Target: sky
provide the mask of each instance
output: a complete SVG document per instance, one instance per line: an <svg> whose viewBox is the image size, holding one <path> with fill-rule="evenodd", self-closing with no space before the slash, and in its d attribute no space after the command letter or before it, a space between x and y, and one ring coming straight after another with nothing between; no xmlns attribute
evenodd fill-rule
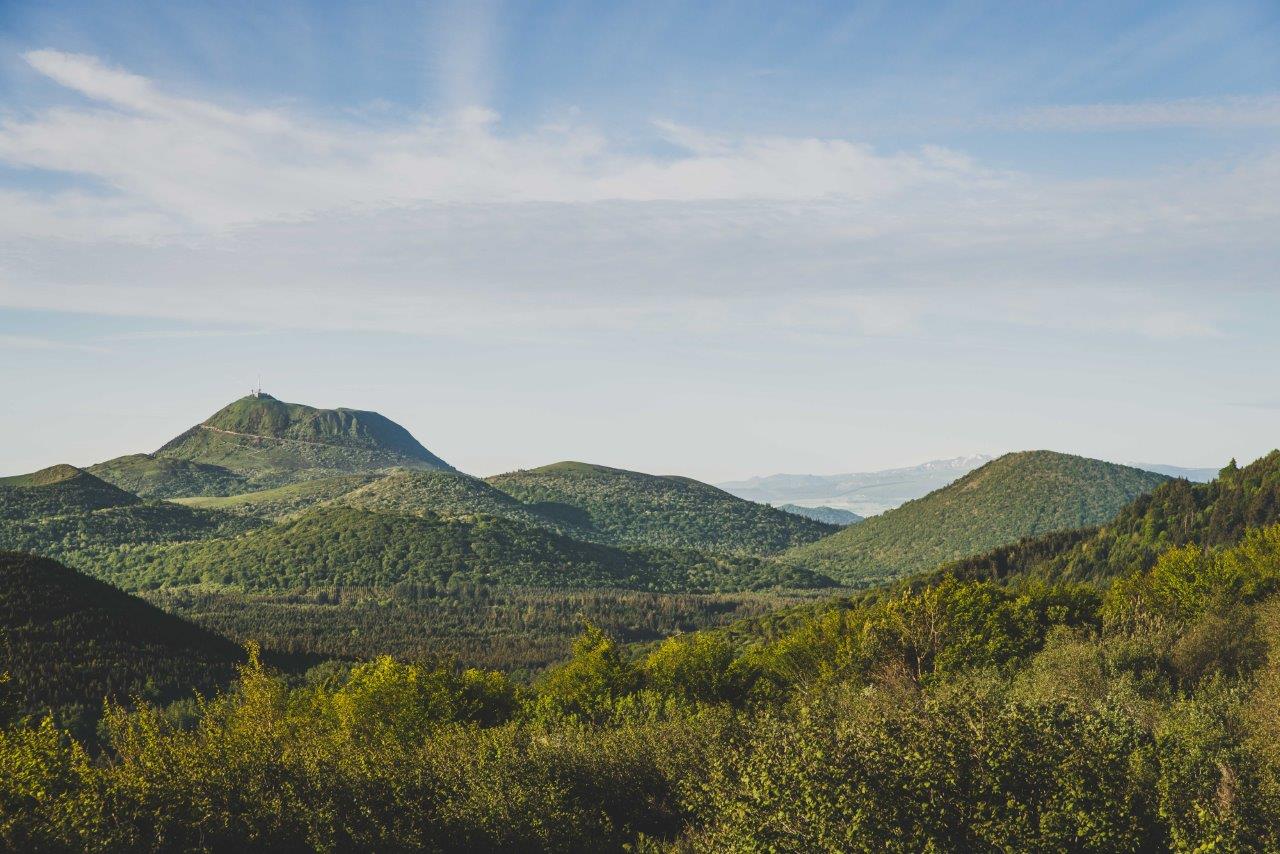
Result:
<svg viewBox="0 0 1280 854"><path fill-rule="evenodd" d="M0 1L0 400L0 475L151 450L257 385L285 401L376 410L402 424L445 460L478 476L570 458L714 481L783 472L819 474L880 469L964 454L1047 448L1113 460L1208 466L1255 458L1280 444L1280 6L1275 0L1192 2L694 2L144 3Z"/></svg>

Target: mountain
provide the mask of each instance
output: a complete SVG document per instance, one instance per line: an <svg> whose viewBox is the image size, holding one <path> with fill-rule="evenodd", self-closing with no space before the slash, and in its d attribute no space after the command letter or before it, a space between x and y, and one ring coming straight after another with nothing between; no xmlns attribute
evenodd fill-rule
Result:
<svg viewBox="0 0 1280 854"><path fill-rule="evenodd" d="M772 554L801 543L813 542L833 532L836 527L739 498L715 487L685 477L652 475L578 462L563 462L531 470L522 470L488 478L486 482L535 509L540 515L551 516L582 528L588 528L605 541L621 545L642 545L698 549L723 553Z"/></svg>
<svg viewBox="0 0 1280 854"><path fill-rule="evenodd" d="M1280 523L1280 450L1275 450L1241 469L1234 460L1209 483L1194 483L1181 479L1168 481L1146 495L1137 498L1101 527L1027 538L957 562L945 568L946 573L969 578L1002 578L1027 575L1052 578L1081 579L1107 578L1152 565L1159 553L1171 547L1192 544L1205 548L1237 544L1247 529Z"/></svg>
<svg viewBox="0 0 1280 854"><path fill-rule="evenodd" d="M939 565L1031 535L1098 524L1110 519L1130 501L1169 480L1162 475L1092 459L1047 451L1033 451L1004 455L943 488L807 546L794 548L779 558L784 562L820 571L841 580L863 582L893 578L935 568Z"/></svg>
<svg viewBox="0 0 1280 854"><path fill-rule="evenodd" d="M316 507L282 523L235 537L130 550L111 569L110 581L128 589L211 583L252 591L278 591L322 587L386 588L404 582L443 584L459 580L505 585L571 588L606 587L669 591L831 586L832 582L800 568L781 567L751 556L711 556L689 550L646 548L625 549L577 540L518 520L481 515L450 519L424 509L413 515L385 514L349 507Z"/></svg>
<svg viewBox="0 0 1280 854"><path fill-rule="evenodd" d="M2 669L10 678L0 689L11 713L36 713L52 708L65 719L91 718L100 711L104 696L125 700L138 695L163 702L198 690L207 691L230 680L241 652L235 645L104 583L92 579L46 558L0 551L0 643L6 651Z"/></svg>
<svg viewBox="0 0 1280 854"><path fill-rule="evenodd" d="M222 495L268 488L324 477L378 471L395 467L449 470L453 468L422 446L406 429L377 413L343 408L323 409L280 401L269 395L258 393L237 400L169 442L153 454L122 458L98 465L99 470L126 483L143 483L152 494L172 496L182 493ZM180 465L167 474L155 460L191 463L196 467ZM238 485L227 478L227 474L243 480Z"/></svg>
<svg viewBox="0 0 1280 854"><path fill-rule="evenodd" d="M793 504L780 505L777 509L825 523L842 527L864 521L864 517L846 510L825 506L806 507Z"/></svg>
<svg viewBox="0 0 1280 854"><path fill-rule="evenodd" d="M720 488L744 499L771 504L793 503L805 506L823 505L850 511L862 516L871 516L891 509L949 484L965 474L991 461L992 457L985 455L971 455L927 462L916 466L870 472L829 475L780 474L719 484Z"/></svg>
<svg viewBox="0 0 1280 854"><path fill-rule="evenodd" d="M1215 479L1218 475L1219 470L1214 468L1192 468L1160 464L1134 462L1128 464L1134 467L1166 475L1172 478L1180 478L1195 482L1207 482Z"/></svg>
<svg viewBox="0 0 1280 854"><path fill-rule="evenodd" d="M87 471L105 481L139 496L154 498L167 498L192 495L229 495L245 491L248 479L220 466L199 463L184 459L158 457L147 454L134 454L117 458L88 467Z"/></svg>
<svg viewBox="0 0 1280 854"><path fill-rule="evenodd" d="M29 474L0 478L0 520L7 521L32 519L40 517L90 512L106 508L126 506L139 503L141 499L73 466L63 464L54 466Z"/></svg>

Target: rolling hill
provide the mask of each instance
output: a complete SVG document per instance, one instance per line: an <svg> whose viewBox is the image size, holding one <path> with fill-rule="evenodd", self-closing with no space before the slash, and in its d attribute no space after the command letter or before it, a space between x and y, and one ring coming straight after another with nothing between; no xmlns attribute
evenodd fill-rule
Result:
<svg viewBox="0 0 1280 854"><path fill-rule="evenodd" d="M128 506L140 503L141 499L73 466L62 464L24 475L13 476L0 479L0 521L12 521L33 519L41 517L90 512L107 508Z"/></svg>
<svg viewBox="0 0 1280 854"><path fill-rule="evenodd" d="M564 462L530 470L522 470L488 478L486 482L537 510L538 514L594 531L597 537L613 544L689 548L722 553L773 554L801 543L813 542L833 532L836 527L741 499L708 484L682 477L660 476L577 462Z"/></svg>
<svg viewBox="0 0 1280 854"><path fill-rule="evenodd" d="M89 466L87 471L103 480L138 496L163 499L191 495L229 495L245 491L248 479L223 467L174 458L162 458L147 454L132 454Z"/></svg>
<svg viewBox="0 0 1280 854"><path fill-rule="evenodd" d="M759 558L744 556L711 556L689 550L648 548L627 549L579 541L521 521L484 515L448 519L425 510L414 516L378 513L349 507L316 507L280 524L235 537L123 550L104 576L126 590L209 583L250 591L277 591L324 587L386 588L405 581L445 585L453 579L502 585L573 588L612 587L646 590L736 590L783 586L794 588L828 586L833 582L805 570L778 566Z"/></svg>
<svg viewBox="0 0 1280 854"><path fill-rule="evenodd" d="M817 570L843 581L866 583L920 572L1031 535L1095 525L1113 518L1128 502L1169 480L1162 475L1091 459L1047 451L1005 454L952 484L898 508L845 529L816 543L792 549L778 559L786 563Z"/></svg>
<svg viewBox="0 0 1280 854"><path fill-rule="evenodd" d="M143 544L192 540L237 534L262 525L259 520L214 511L189 508L166 502L146 501L73 466L59 465L27 475L6 478L0 481L0 548L58 558L80 569L90 569L119 550Z"/></svg>
<svg viewBox="0 0 1280 854"><path fill-rule="evenodd" d="M305 405L282 402L264 393L240 398L161 447L151 457L156 460L175 460L198 464L204 477L212 479L211 466L245 479L238 491L251 491L330 476L373 472L396 467L449 470L453 468L422 446L406 429L375 412L346 409L319 409ZM151 468L141 460L126 465L118 460L101 465L128 470L132 478L142 478ZM151 488L173 494L185 487L156 478ZM207 494L226 494L225 487L210 483ZM179 472L181 482L191 483L192 469Z"/></svg>
<svg viewBox="0 0 1280 854"><path fill-rule="evenodd" d="M331 503L381 513L412 516L437 515L447 518L463 518L480 515L500 517L546 528L582 539L593 540L592 531L575 524L572 519L543 510L535 505L527 505L483 480L457 472L399 470L334 499Z"/></svg>
<svg viewBox="0 0 1280 854"><path fill-rule="evenodd" d="M6 653L2 669L9 674L9 682L0 688L10 714L39 713L53 708L64 720L92 719L99 712L105 696L125 700L137 695L159 701L173 700L198 688L206 692L229 681L242 652L234 644L101 582L92 579L51 560L18 553L0 552L0 641Z"/></svg>
<svg viewBox="0 0 1280 854"><path fill-rule="evenodd" d="M1234 460L1209 483L1194 483L1184 479L1168 481L1146 495L1139 496L1102 527L1030 537L956 562L944 568L943 572L965 578L998 579L1026 575L1074 580L1106 578L1150 566L1166 548L1191 544L1208 548L1237 544L1247 529L1280 523L1280 450L1276 450L1244 467L1238 467Z"/></svg>

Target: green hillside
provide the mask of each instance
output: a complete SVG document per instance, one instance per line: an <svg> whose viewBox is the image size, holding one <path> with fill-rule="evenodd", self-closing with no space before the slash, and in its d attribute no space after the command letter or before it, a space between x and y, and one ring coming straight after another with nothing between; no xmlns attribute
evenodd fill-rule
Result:
<svg viewBox="0 0 1280 854"><path fill-rule="evenodd" d="M592 530L574 523L573 514L523 503L483 480L457 472L399 470L335 499L333 503L381 513L416 516L432 514L453 518L487 515L511 519L572 535L580 539L596 539Z"/></svg>
<svg viewBox="0 0 1280 854"><path fill-rule="evenodd" d="M170 700L198 689L207 692L229 681L241 652L234 644L102 583L50 560L20 553L0 552L0 646L5 651L0 670L10 677L0 690L9 714L36 713L51 709L73 723L96 716L105 697L127 700L138 694L154 701Z"/></svg>
<svg viewBox="0 0 1280 854"><path fill-rule="evenodd" d="M51 467L30 474L0 478L0 521L26 520L47 516L89 512L105 508L126 506L139 503L140 499L78 468L65 464Z"/></svg>
<svg viewBox="0 0 1280 854"><path fill-rule="evenodd" d="M1169 480L1165 476L1110 463L1045 450L1004 455L929 495L845 529L817 543L791 550L780 559L790 565L805 566L848 582L863 582L893 578L923 571L1031 535L1095 525L1108 520L1132 500Z"/></svg>
<svg viewBox="0 0 1280 854"><path fill-rule="evenodd" d="M88 471L101 479L136 495L152 498L169 498L192 495L228 495L244 491L247 479L223 467L174 458L162 458L147 454L134 454L117 458L88 467Z"/></svg>
<svg viewBox="0 0 1280 854"><path fill-rule="evenodd" d="M114 552L144 544L181 541L233 535L262 525L260 520L214 511L184 507L167 502L145 501L72 466L61 465L27 475L7 478L0 482L0 549L26 552L57 558L84 570L94 567L100 560L110 561Z"/></svg>
<svg viewBox="0 0 1280 854"><path fill-rule="evenodd" d="M1099 529L1033 537L958 562L946 568L947 573L970 578L1001 578L1022 574L1071 579L1107 578L1152 565L1159 554L1169 548L1191 544L1204 548L1230 545L1239 541L1248 529L1280 522L1280 450L1275 450L1244 468L1237 467L1234 460L1209 483L1195 483L1181 479L1168 481L1124 507L1113 519Z"/></svg>
<svg viewBox="0 0 1280 854"><path fill-rule="evenodd" d="M847 510L826 506L809 507L792 504L778 505L779 510L819 521L828 524L842 527L864 521L864 517Z"/></svg>
<svg viewBox="0 0 1280 854"><path fill-rule="evenodd" d="M381 474L358 474L319 478L259 491L223 496L200 496L174 499L175 503L189 507L232 512L251 515L269 519L280 519L320 503L338 498L382 478Z"/></svg>
<svg viewBox="0 0 1280 854"><path fill-rule="evenodd" d="M742 499L699 481L676 476L658 476L578 462L563 462L531 470L522 470L487 478L488 483L536 509L540 515L558 518L569 524L592 529L600 539L617 544L691 548L723 553L772 554L801 543L812 542L835 531L836 527Z"/></svg>
<svg viewBox="0 0 1280 854"><path fill-rule="evenodd" d="M264 488L327 476L368 472L395 467L451 470L449 465L418 443L408 431L378 413L341 408L328 410L279 401L268 395L251 395L236 401L158 449L154 456L161 459L179 459L221 467L246 478L253 487Z"/></svg>
<svg viewBox="0 0 1280 854"><path fill-rule="evenodd" d="M488 516L450 519L425 511L416 516L385 515L347 507L315 508L283 523L235 537L120 551L102 570L111 581L128 590L210 582L255 592L341 586L383 588L405 581L444 584L454 578L490 584L579 588L598 586L649 590L746 589L776 586L811 587L831 583L808 572L779 568L753 557L713 557L682 549L624 549L582 542L519 521Z"/></svg>

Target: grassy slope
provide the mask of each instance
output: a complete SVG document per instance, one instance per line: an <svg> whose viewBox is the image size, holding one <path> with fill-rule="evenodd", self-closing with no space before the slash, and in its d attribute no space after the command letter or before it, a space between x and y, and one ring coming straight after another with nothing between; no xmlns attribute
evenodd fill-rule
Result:
<svg viewBox="0 0 1280 854"><path fill-rule="evenodd" d="M0 628L5 650L4 670L11 676L5 688L17 712L36 712L50 708L78 707L91 716L99 710L104 697L111 696L124 700L141 693L153 699L171 699L199 688L206 691L229 680L240 651L234 644L113 588L48 559L0 551Z"/></svg>
<svg viewBox="0 0 1280 854"><path fill-rule="evenodd" d="M1243 468L1225 467L1217 479L1204 484L1175 479L1134 500L1101 528L1028 538L957 562L946 568L947 573L973 578L1001 578L1027 574L1055 578L1084 579L1105 578L1152 565L1157 555L1169 547L1191 543L1207 547L1236 544L1248 528L1280 523L1280 450L1274 451Z"/></svg>
<svg viewBox="0 0 1280 854"><path fill-rule="evenodd" d="M800 543L813 542L837 529L832 526L738 498L710 485L682 477L659 476L575 462L565 462L530 470L523 470L488 478L490 484L537 509L539 513L594 531L599 538L616 544L692 548L723 553L772 554Z"/></svg>
<svg viewBox="0 0 1280 854"><path fill-rule="evenodd" d="M225 496L198 496L176 499L175 503L189 507L247 514L270 519L281 519L322 502L337 499L372 482L379 480L381 476L376 474L356 474L314 479L270 489Z"/></svg>
<svg viewBox="0 0 1280 854"><path fill-rule="evenodd" d="M942 564L1035 534L1094 525L1108 520L1130 501L1165 482L1167 477L1120 465L1048 451L1035 451L1005 455L966 475L955 483L879 516L863 521L815 544L791 550L780 559L789 564L810 567L846 582L881 580L929 570Z"/></svg>
<svg viewBox="0 0 1280 854"><path fill-rule="evenodd" d="M143 497L164 499L192 495L229 495L244 491L246 482L244 477L222 467L173 458L161 458L146 454L135 454L120 457L90 466L87 470L96 476L127 491Z"/></svg>
<svg viewBox="0 0 1280 854"><path fill-rule="evenodd" d="M623 549L578 541L519 521L488 516L449 520L428 512L417 517L386 515L346 507L319 507L280 524L237 537L121 551L107 571L111 581L129 589L209 582L258 591L334 586L385 587L405 581L443 583L455 576L485 583L580 588L598 586L653 590L684 590L747 589L776 586L807 587L824 582L810 574L793 572L751 557L714 557L683 549Z"/></svg>

